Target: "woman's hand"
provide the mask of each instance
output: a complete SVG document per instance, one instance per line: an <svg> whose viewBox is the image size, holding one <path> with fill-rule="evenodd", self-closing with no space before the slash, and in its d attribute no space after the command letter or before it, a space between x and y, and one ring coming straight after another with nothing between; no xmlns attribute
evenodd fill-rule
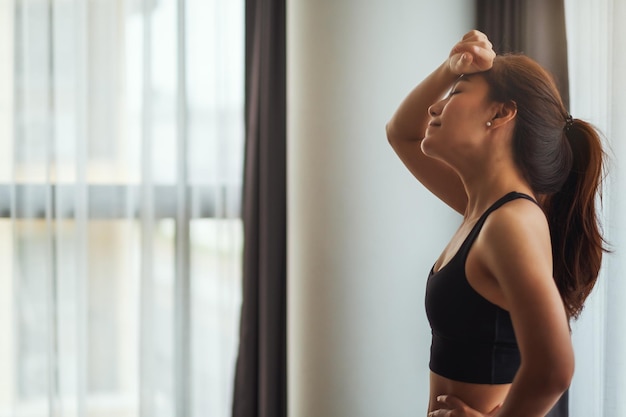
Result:
<svg viewBox="0 0 626 417"><path fill-rule="evenodd" d="M465 35L462 40L453 47L448 58L448 65L450 70L456 75L469 74L489 70L492 66L496 53L493 51L491 43L485 34L476 30L472 30Z"/></svg>
<svg viewBox="0 0 626 417"><path fill-rule="evenodd" d="M427 417L494 417L502 405L498 405L488 413L484 414L471 408L458 398L450 395L442 395L437 397L437 401L441 403L443 408L438 409L429 413Z"/></svg>

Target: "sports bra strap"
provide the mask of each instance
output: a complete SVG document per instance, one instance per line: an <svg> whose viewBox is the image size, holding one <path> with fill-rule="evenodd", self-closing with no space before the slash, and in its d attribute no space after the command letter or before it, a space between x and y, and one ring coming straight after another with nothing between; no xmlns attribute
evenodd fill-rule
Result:
<svg viewBox="0 0 626 417"><path fill-rule="evenodd" d="M534 203L539 207L539 203L532 197L526 194L513 191L503 196L490 206L480 217L461 246L459 250L465 256L476 238L487 218L490 214L508 202L522 198L530 201Z"/></svg>
<svg viewBox="0 0 626 417"><path fill-rule="evenodd" d="M512 201L516 199L523 198L528 200L534 203L539 206L538 202L530 196L526 194L513 191L509 193L502 197L490 206L481 217L478 222L483 221L488 215L499 208L506 203Z"/></svg>

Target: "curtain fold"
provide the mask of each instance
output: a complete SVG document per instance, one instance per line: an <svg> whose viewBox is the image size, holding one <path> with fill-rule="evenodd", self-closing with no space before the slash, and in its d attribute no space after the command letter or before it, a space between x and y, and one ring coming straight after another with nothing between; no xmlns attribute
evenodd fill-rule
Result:
<svg viewBox="0 0 626 417"><path fill-rule="evenodd" d="M626 389L626 362L624 354L626 350L626 305L623 298L626 293L626 282L623 278L626 261L624 254L626 247L626 195L626 171L622 162L626 160L626 99L623 93L626 89L626 81L623 74L626 69L626 51L624 47L626 28L622 23L626 17L626 2L611 0L566 0L570 64L572 114L590 122L602 132L607 156L607 166L608 174L604 181L601 208L603 228L611 253L605 254L599 279L580 318L572 327L577 361L570 401L572 417L626 417L626 405L623 400Z"/></svg>
<svg viewBox="0 0 626 417"><path fill-rule="evenodd" d="M236 370L233 410L233 417L285 417L287 408L286 377L286 32L286 0L246 0L246 138L243 207L244 237L243 298L240 329L240 344Z"/></svg>
<svg viewBox="0 0 626 417"><path fill-rule="evenodd" d="M557 84L566 108L569 108L569 87L567 45L567 40L565 26L565 14L563 0L528 0L524 1L514 0L476 0L477 29L487 34L494 46L494 50L499 54L510 52L523 53L539 62L542 66L551 72Z"/></svg>
<svg viewBox="0 0 626 417"><path fill-rule="evenodd" d="M477 29L485 33L493 44L496 53L501 54L512 52L524 54L536 60L553 75L565 106L569 109L569 87L567 41L565 22L565 12L563 0L528 0L524 1L514 0L476 0ZM569 413L569 390L561 398L547 417L567 417Z"/></svg>

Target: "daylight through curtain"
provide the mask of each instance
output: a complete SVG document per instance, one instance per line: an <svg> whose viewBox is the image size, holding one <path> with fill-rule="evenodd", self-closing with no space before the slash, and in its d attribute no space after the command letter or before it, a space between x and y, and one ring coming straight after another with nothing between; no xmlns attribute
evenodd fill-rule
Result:
<svg viewBox="0 0 626 417"><path fill-rule="evenodd" d="M0 416L224 417L230 414L241 297L242 230L240 208L243 137L244 0L4 0L0 2L0 274Z"/></svg>
<svg viewBox="0 0 626 417"><path fill-rule="evenodd" d="M626 405L623 400L626 389L626 306L623 298L626 293L626 280L624 280L626 240L626 171L623 164L626 159L626 99L624 95L626 84L623 74L626 70L625 30L623 22L626 17L626 2L610 0L565 0L566 11L571 94L571 112L573 116L588 120L600 129L603 134L608 154L608 176L605 182L602 205L604 230L609 246L613 253L605 256L599 280L579 321L572 327L577 363L571 390L570 407L572 417L626 417Z"/></svg>

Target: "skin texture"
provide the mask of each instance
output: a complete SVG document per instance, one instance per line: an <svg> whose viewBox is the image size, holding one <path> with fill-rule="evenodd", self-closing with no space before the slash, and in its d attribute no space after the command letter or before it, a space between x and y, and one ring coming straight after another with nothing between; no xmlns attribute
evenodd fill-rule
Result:
<svg viewBox="0 0 626 417"><path fill-rule="evenodd" d="M522 364L512 384L495 385L461 383L430 373L429 416L459 417L472 416L525 417L544 416L568 387L573 373L574 361L567 316L552 275L552 259L548 223L541 209L528 200L514 200L504 205L489 216L468 255L466 266L466 275L471 286L486 299L510 312L522 358ZM435 264L436 271L452 258L476 221L489 206L510 191L517 191L536 197L514 162L512 151L512 139L517 113L516 103L498 103L490 100L488 86L480 73L491 68L495 54L489 41L484 34L471 30L452 50L448 59L408 95L387 125L387 136L396 153L415 177L434 194L453 209L463 215L463 222Z"/></svg>

